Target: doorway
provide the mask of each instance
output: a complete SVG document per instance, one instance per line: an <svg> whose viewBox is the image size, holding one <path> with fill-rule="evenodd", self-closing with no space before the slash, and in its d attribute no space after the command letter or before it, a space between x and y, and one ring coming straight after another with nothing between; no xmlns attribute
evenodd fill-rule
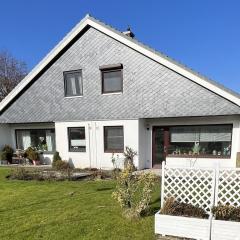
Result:
<svg viewBox="0 0 240 240"><path fill-rule="evenodd" d="M161 168L163 160L164 162L165 160L168 152L169 142L169 127L166 127L154 126L152 130L152 168Z"/></svg>

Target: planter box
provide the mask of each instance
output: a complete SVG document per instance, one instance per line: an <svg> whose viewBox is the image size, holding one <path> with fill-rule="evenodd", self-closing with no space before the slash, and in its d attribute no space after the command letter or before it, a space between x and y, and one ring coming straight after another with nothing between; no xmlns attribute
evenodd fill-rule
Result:
<svg viewBox="0 0 240 240"><path fill-rule="evenodd" d="M240 222L227 221L219 220L212 220L212 228L211 239L214 240L240 240Z"/></svg>
<svg viewBox="0 0 240 240"><path fill-rule="evenodd" d="M209 240L210 238L210 232L211 220L209 219L203 219L186 217L176 216L163 215L158 212L158 213L155 214L155 234L168 235L172 236L198 239L205 240Z"/></svg>

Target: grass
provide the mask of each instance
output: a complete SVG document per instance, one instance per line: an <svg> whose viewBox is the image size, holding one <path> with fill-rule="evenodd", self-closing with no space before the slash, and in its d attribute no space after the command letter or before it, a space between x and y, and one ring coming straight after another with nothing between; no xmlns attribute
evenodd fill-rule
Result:
<svg viewBox="0 0 240 240"><path fill-rule="evenodd" d="M154 232L154 215L144 217L138 220L127 220L122 216L120 208L112 198L111 194L115 186L115 182L110 180L89 181L73 182L69 181L57 182L47 182L7 180L5 177L10 170L6 168L0 168L0 240L21 240L38 239L65 240L110 239L141 239L148 240L155 239ZM160 184L156 183L151 206L156 212L160 205Z"/></svg>

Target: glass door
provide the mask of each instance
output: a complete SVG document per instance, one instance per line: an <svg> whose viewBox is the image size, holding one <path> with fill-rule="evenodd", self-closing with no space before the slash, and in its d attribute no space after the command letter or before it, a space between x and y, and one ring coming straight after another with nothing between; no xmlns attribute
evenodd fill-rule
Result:
<svg viewBox="0 0 240 240"><path fill-rule="evenodd" d="M169 142L169 128L167 127L160 127L156 126L158 127L153 127L152 136L152 167L155 168L161 168L162 162L163 161L165 161L167 153Z"/></svg>

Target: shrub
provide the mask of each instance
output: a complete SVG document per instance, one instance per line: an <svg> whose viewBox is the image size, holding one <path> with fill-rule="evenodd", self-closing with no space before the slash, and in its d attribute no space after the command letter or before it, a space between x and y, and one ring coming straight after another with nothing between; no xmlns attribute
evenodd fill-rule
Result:
<svg viewBox="0 0 240 240"><path fill-rule="evenodd" d="M60 155L58 151L56 151L53 156L53 163L59 160L63 160L62 159L60 156Z"/></svg>
<svg viewBox="0 0 240 240"><path fill-rule="evenodd" d="M58 160L54 162L53 163L53 167L55 170L62 171L66 171L70 169L71 169L71 168L68 162L62 160Z"/></svg>
<svg viewBox="0 0 240 240"><path fill-rule="evenodd" d="M60 160L58 160L52 163L54 164L52 165L53 169L57 170L58 171L62 172L63 175L67 175L68 180L71 180L72 178L72 168L68 162L66 161Z"/></svg>
<svg viewBox="0 0 240 240"><path fill-rule="evenodd" d="M28 170L22 167L18 167L20 168L16 168L12 169L9 175L8 177L7 175L7 178L17 180L44 180L43 176L41 175L39 171L36 171Z"/></svg>
<svg viewBox="0 0 240 240"><path fill-rule="evenodd" d="M6 160L11 163L12 161L12 159L14 151L12 147L8 145L5 145L2 150L2 157L1 155L2 160Z"/></svg>
<svg viewBox="0 0 240 240"><path fill-rule="evenodd" d="M119 175L121 171L122 170L118 168L114 168L112 171L112 175L111 175L113 179L117 179L117 178Z"/></svg>
<svg viewBox="0 0 240 240"><path fill-rule="evenodd" d="M160 211L161 214L177 216L193 217L198 218L208 218L208 214L205 211L205 210L199 207L195 206L191 204L185 203L180 202L176 200L172 197L169 197L165 202L162 209Z"/></svg>
<svg viewBox="0 0 240 240"><path fill-rule="evenodd" d="M28 147L26 150L24 156L33 161L37 161L40 160L40 156L37 150L36 150L32 147Z"/></svg>
<svg viewBox="0 0 240 240"><path fill-rule="evenodd" d="M134 158L137 154L138 153L131 148L127 146L125 149L124 154L123 152L124 158L124 167L129 166L127 165L132 165L133 168L136 169L134 165Z"/></svg>
<svg viewBox="0 0 240 240"><path fill-rule="evenodd" d="M236 207L229 205L219 205L217 206L212 208L212 212L216 220L220 220L233 221L240 222L240 207Z"/></svg>
<svg viewBox="0 0 240 240"><path fill-rule="evenodd" d="M0 160L7 160L7 153L2 151L1 153L0 151Z"/></svg>
<svg viewBox="0 0 240 240"><path fill-rule="evenodd" d="M125 216L132 218L136 217L140 217L142 215L147 213L149 209L149 205L151 200L151 195L153 188L155 180L155 176L150 173L143 173L138 176L132 174L133 170L132 164L127 164L124 170L120 172L117 178L117 182L116 189L112 195L115 200L119 203L124 212Z"/></svg>

